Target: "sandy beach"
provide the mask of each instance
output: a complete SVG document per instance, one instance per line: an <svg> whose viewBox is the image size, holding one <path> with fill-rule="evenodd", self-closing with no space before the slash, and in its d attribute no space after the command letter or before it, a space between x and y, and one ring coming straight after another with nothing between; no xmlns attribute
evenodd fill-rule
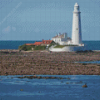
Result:
<svg viewBox="0 0 100 100"><path fill-rule="evenodd" d="M100 64L87 64L77 63L75 62L82 61L91 61L100 60L100 51L78 53L74 52L62 52L56 53L58 52L41 51L37 51L27 52L23 51L19 52L18 50L0 50L0 75L100 75Z"/></svg>

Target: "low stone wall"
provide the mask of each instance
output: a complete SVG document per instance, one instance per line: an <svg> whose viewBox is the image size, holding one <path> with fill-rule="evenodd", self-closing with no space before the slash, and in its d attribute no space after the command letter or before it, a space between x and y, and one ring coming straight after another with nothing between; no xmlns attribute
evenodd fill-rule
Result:
<svg viewBox="0 0 100 100"><path fill-rule="evenodd" d="M59 48L54 48L54 47L49 49L50 51L55 52L66 52L64 51L69 52L77 51L84 50L84 46L65 46L67 47Z"/></svg>

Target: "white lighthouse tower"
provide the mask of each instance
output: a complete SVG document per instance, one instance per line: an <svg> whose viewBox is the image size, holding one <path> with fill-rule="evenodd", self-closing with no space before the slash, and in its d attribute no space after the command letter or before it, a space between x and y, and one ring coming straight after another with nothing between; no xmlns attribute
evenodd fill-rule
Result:
<svg viewBox="0 0 100 100"><path fill-rule="evenodd" d="M72 31L72 44L74 45L78 45L82 44L82 40L81 31L81 21L80 12L81 14L79 7L80 6L76 3L75 2L73 14L73 18Z"/></svg>

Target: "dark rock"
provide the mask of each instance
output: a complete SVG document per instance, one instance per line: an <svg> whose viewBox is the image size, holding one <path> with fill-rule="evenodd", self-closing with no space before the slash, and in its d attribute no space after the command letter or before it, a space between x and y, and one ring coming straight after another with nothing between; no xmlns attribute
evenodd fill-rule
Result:
<svg viewBox="0 0 100 100"><path fill-rule="evenodd" d="M66 82L66 84L69 84L69 82Z"/></svg>
<svg viewBox="0 0 100 100"><path fill-rule="evenodd" d="M23 89L20 89L20 91L23 91Z"/></svg>
<svg viewBox="0 0 100 100"><path fill-rule="evenodd" d="M69 77L66 79L71 79Z"/></svg>
<svg viewBox="0 0 100 100"><path fill-rule="evenodd" d="M85 84L81 87L86 88L87 88L87 85Z"/></svg>
<svg viewBox="0 0 100 100"><path fill-rule="evenodd" d="M19 77L17 78L23 79L24 78L33 79L37 78L38 79L65 79L61 77L45 77L39 76L33 75L35 76L27 76ZM68 79L69 79L69 78L68 77Z"/></svg>

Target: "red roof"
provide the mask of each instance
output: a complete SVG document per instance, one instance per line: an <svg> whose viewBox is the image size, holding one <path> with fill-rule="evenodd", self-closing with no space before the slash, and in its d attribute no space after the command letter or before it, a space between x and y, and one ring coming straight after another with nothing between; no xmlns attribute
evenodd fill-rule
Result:
<svg viewBox="0 0 100 100"><path fill-rule="evenodd" d="M25 45L35 45L32 43L28 43Z"/></svg>
<svg viewBox="0 0 100 100"><path fill-rule="evenodd" d="M41 42L36 42L32 45L41 45L43 43Z"/></svg>
<svg viewBox="0 0 100 100"><path fill-rule="evenodd" d="M51 44L52 40L42 40L42 43L45 44Z"/></svg>
<svg viewBox="0 0 100 100"><path fill-rule="evenodd" d="M28 45L36 45L47 44L51 44L52 40L42 40L42 42L29 43L25 44Z"/></svg>

